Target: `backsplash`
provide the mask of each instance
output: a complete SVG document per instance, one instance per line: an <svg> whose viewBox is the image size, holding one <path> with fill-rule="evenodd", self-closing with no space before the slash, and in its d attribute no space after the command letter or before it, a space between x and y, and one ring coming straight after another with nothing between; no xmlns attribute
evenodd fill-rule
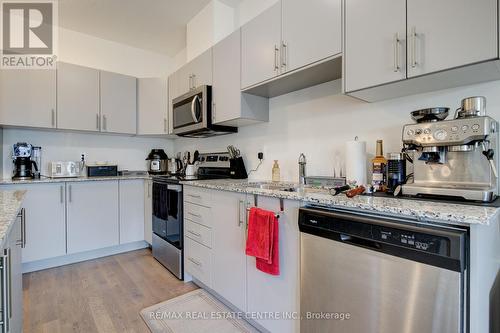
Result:
<svg viewBox="0 0 500 333"><path fill-rule="evenodd" d="M152 148L163 148L169 155L173 150L172 140L168 140L159 138L150 138L97 134L54 132L36 130L16 129L3 129L3 178L10 178L12 175L12 145L18 142L25 142L42 147L42 161L43 165L42 174L47 174L48 162L62 160L69 160L80 161L80 154L85 153L87 163L98 161L118 162L119 170L127 169L132 170L147 170L145 159Z"/></svg>
<svg viewBox="0 0 500 333"><path fill-rule="evenodd" d="M376 139L384 139L384 153L401 150L401 133L403 124L412 123L409 112L423 108L437 106L450 106L450 120L453 116L454 110L460 106L461 99L469 96L482 95L487 97L487 114L500 121L500 81L486 83L396 99L375 103L368 103L340 94L342 81L338 80L274 98L270 100L270 122L262 124L240 128L239 133L206 139L177 139L174 144L176 151L193 150L198 149L202 152L225 151L228 144L236 145L243 153L247 171L255 168L258 164L257 153L261 150L264 154L264 160L258 171L254 172L250 175L250 179L270 180L273 160L279 160L282 181L298 181L298 159L301 152L305 153L307 160L306 175L316 175L333 176L333 167L338 164L344 165L345 142L351 140L358 136L360 140L367 142L368 160L374 156Z"/></svg>

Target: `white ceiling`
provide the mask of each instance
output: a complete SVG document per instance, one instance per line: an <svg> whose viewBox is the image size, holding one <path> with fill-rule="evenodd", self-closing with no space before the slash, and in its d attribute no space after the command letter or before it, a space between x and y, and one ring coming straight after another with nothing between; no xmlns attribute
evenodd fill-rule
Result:
<svg viewBox="0 0 500 333"><path fill-rule="evenodd" d="M105 39L167 55L174 58L186 45L186 24L193 17L205 6L211 1L209 0L59 0L59 23L61 27Z"/></svg>

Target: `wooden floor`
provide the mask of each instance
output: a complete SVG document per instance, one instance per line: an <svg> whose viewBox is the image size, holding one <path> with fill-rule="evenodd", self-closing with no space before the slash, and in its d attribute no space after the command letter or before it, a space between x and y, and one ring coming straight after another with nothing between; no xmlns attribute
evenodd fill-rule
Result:
<svg viewBox="0 0 500 333"><path fill-rule="evenodd" d="M44 332L51 333L82 332L86 333L99 332L105 333L122 332L150 332L138 313L141 309L188 292L198 288L193 284L179 281L153 258L149 249L144 249L127 253L31 273L25 274L23 278L24 292L24 332Z"/></svg>

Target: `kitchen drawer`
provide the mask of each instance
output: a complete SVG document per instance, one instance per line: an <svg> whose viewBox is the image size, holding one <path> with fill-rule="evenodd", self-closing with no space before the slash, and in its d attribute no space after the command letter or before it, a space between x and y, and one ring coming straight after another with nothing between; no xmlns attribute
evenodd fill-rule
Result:
<svg viewBox="0 0 500 333"><path fill-rule="evenodd" d="M199 188L195 188L187 186L185 186L184 189L184 201L199 205L201 205L207 207L211 207L211 192L208 190Z"/></svg>
<svg viewBox="0 0 500 333"><path fill-rule="evenodd" d="M184 214L185 218L190 220L190 221L198 223L207 227L212 227L212 223L211 218L212 215L211 208L209 208L188 202L184 202Z"/></svg>
<svg viewBox="0 0 500 333"><path fill-rule="evenodd" d="M186 218L184 222L185 231L185 235L193 240L197 241L197 242L210 248L212 248L212 230L209 228L200 224L193 222Z"/></svg>
<svg viewBox="0 0 500 333"><path fill-rule="evenodd" d="M196 279L211 288L212 286L211 271L212 267L211 256L211 250L197 242L185 236L185 270Z"/></svg>

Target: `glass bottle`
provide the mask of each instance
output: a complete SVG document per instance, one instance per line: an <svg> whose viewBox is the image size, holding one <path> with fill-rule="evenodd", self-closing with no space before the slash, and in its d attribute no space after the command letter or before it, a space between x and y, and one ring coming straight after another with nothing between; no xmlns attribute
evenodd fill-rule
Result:
<svg viewBox="0 0 500 333"><path fill-rule="evenodd" d="M383 151L383 140L377 140L376 145L376 155L372 161L372 185L375 191L385 191L387 187L386 170L387 160L384 156Z"/></svg>
<svg viewBox="0 0 500 333"><path fill-rule="evenodd" d="M278 160L274 160L274 164L272 170L272 181L275 182L279 182L280 180L280 170L278 162Z"/></svg>

